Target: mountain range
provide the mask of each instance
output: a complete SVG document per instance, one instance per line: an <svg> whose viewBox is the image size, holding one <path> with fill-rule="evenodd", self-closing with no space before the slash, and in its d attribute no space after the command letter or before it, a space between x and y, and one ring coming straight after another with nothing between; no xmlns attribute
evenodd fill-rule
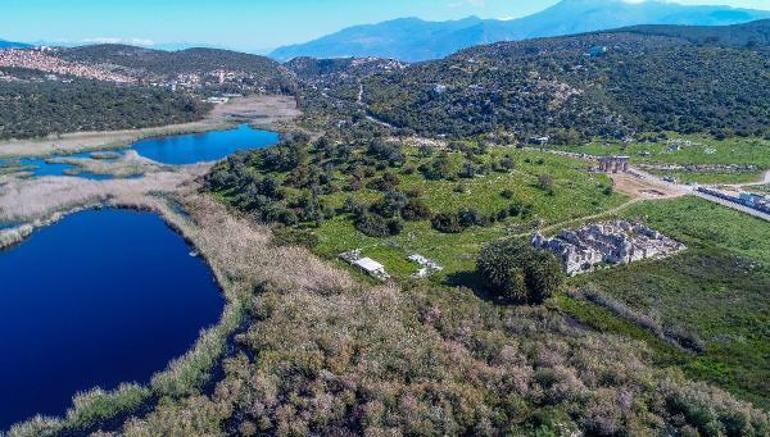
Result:
<svg viewBox="0 0 770 437"><path fill-rule="evenodd" d="M0 49L22 48L27 48L31 46L28 44L17 42L8 41L4 40L0 40Z"/></svg>
<svg viewBox="0 0 770 437"><path fill-rule="evenodd" d="M415 18L403 18L372 25L354 26L310 42L278 48L271 53L271 57L283 61L302 56L321 58L356 57L372 56L413 62L442 58L467 47L504 41L514 41L534 38L575 34L635 25L669 24L707 26L738 24L770 17L770 11L739 9L726 6L688 6L655 0L632 2L621 0L564 0L559 3L536 14L513 20L482 19L474 17L454 21L430 22Z"/></svg>

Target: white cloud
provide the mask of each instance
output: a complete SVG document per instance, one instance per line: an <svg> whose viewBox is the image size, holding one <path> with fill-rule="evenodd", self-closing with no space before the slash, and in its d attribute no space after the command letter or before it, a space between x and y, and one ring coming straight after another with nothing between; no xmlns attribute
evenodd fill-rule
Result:
<svg viewBox="0 0 770 437"><path fill-rule="evenodd" d="M97 37L93 38L88 38L78 41L83 44L122 44L138 46L144 46L148 47L156 44L151 39L138 38L110 37Z"/></svg>

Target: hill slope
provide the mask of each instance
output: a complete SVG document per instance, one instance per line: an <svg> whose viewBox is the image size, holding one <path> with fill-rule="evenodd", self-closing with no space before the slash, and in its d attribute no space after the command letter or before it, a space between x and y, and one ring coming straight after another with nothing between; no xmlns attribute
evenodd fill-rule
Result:
<svg viewBox="0 0 770 437"><path fill-rule="evenodd" d="M175 80L184 75L194 75L204 81L208 75L211 82L235 82L246 87L261 88L268 92L279 92L291 88L291 76L288 71L276 62L266 57L218 49L194 48L171 52L123 45L104 44L63 49L55 55L69 61L101 66L148 81L166 81ZM225 77L220 79L220 73L225 73Z"/></svg>
<svg viewBox="0 0 770 437"><path fill-rule="evenodd" d="M741 23L770 17L770 11L736 9L724 6L686 6L660 1L633 3L620 0L564 0L558 4L539 13L514 20L484 20L476 18L444 22L428 22L415 18L399 19L378 24L352 27L307 43L279 48L270 55L275 59L286 60L300 56L307 56L323 58L359 56L373 56L400 59L406 61L418 61L441 58L462 49L477 45L542 37L574 34L642 24L671 24L712 26Z"/></svg>
<svg viewBox="0 0 770 437"><path fill-rule="evenodd" d="M695 44L683 38L644 34L641 29L489 45L470 49L443 60L416 65L399 72L371 76L365 80L363 100L370 114L390 124L428 135L466 136L503 130L516 133L521 140L533 135L561 135L568 131L571 138L599 135L621 137L635 132L667 130L724 134L768 135L770 122L770 58L765 46L751 45L758 49L726 47L721 41L739 41L745 25L714 29L710 43ZM767 31L770 21L747 27L752 34ZM688 33L685 28L656 28L656 33Z"/></svg>
<svg viewBox="0 0 770 437"><path fill-rule="evenodd" d="M173 93L167 90L137 86L119 86L106 82L73 79L66 83L37 78L29 81L0 82L0 139L43 137L52 134L72 132L126 129L150 127L194 121L204 117L209 107L186 93Z"/></svg>

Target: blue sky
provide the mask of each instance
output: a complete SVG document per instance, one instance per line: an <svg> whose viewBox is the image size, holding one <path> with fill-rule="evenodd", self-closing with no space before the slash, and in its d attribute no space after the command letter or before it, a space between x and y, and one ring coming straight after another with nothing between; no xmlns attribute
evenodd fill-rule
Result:
<svg viewBox="0 0 770 437"><path fill-rule="evenodd" d="M104 42L126 42L136 44L194 43L252 51L263 50L290 43L302 42L356 24L372 23L399 17L414 16L432 20L456 19L471 15L499 18L512 18L538 12L559 0L200 0L2 0L0 19L0 38L27 42L56 41L75 43ZM770 0L679 0L680 3L707 4L729 4L735 6L770 9Z"/></svg>

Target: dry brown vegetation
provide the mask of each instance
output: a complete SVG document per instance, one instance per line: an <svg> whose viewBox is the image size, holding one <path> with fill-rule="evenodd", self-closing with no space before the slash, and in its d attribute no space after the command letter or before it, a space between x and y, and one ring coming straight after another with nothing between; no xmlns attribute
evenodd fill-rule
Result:
<svg viewBox="0 0 770 437"><path fill-rule="evenodd" d="M225 361L226 374L211 396L195 395L176 402L163 403L146 418L130 420L123 431L128 435L170 434L203 435L229 434L324 435L476 434L480 435L519 434L563 435L581 431L591 435L664 435L680 432L686 435L762 435L768 432L768 415L705 385L688 382L677 372L656 369L647 364L643 346L618 338L582 331L569 324L557 313L545 307L501 307L480 300L468 290L399 289L393 286L319 292L268 287L254 295L254 323L238 340L239 353Z"/></svg>
<svg viewBox="0 0 770 437"><path fill-rule="evenodd" d="M186 167L173 171L164 171L150 174L140 179L118 179L102 181L89 180L75 177L50 177L27 179L6 178L0 186L0 221L32 221L45 218L56 211L65 211L85 205L95 204L108 201L128 202L152 192L174 191L186 183L203 174L207 169L206 164Z"/></svg>
<svg viewBox="0 0 770 437"><path fill-rule="evenodd" d="M62 423L41 418L12 430L12 435L54 434L84 426L93 427L99 405L134 407L136 402L149 396L159 401L148 414L129 419L119 430L128 436L167 435L275 434L280 435L334 434L469 434L494 435L505 433L555 435L583 432L593 435L765 435L770 431L767 414L715 388L686 380L679 371L654 368L644 346L622 338L590 332L572 324L551 307L504 307L481 299L468 289L386 285L374 287L355 283L346 273L318 260L304 249L273 245L269 229L229 213L222 205L189 187L180 198L190 217L175 213L162 198L138 198L134 205L159 210L168 222L198 247L214 269L229 302L220 326L204 334L194 350L154 378L148 389L128 386L112 396L98 391L78 397L78 405ZM235 350L224 361L224 375L218 377L211 392L202 388L225 349L224 341L237 327L243 313L249 322L234 344Z"/></svg>

